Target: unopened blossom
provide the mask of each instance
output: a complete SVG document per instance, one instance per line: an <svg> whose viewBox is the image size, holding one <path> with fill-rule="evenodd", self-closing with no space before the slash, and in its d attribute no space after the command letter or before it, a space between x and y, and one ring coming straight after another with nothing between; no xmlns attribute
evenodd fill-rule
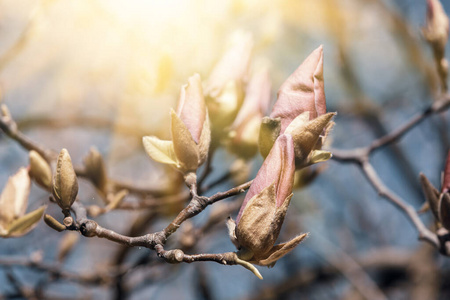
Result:
<svg viewBox="0 0 450 300"><path fill-rule="evenodd" d="M210 142L210 130L208 114L204 100L200 76L197 73L188 79L188 84L183 86L181 90L177 111L171 111L171 129L172 141L164 141L152 136L147 136L143 138L144 147L148 155L158 162L174 165L178 169L184 173L193 172L205 161L207 156Z"/></svg>
<svg viewBox="0 0 450 300"><path fill-rule="evenodd" d="M226 137L228 128L234 121L243 102L245 94L245 89L247 82L253 44L252 36L246 32L238 32L234 34L234 40L214 67L205 83L205 93L206 101L211 120L211 126L213 146L214 147L220 144L221 140Z"/></svg>
<svg viewBox="0 0 450 300"><path fill-rule="evenodd" d="M444 93L447 89L448 60L445 57L445 49L449 35L449 19L442 6L441 2L438 0L427 0L426 26L423 30L424 36L431 46L433 50L434 57L438 73L441 81L442 86Z"/></svg>
<svg viewBox="0 0 450 300"><path fill-rule="evenodd" d="M78 183L76 174L73 167L69 153L66 149L62 149L58 157L57 161L56 170L53 181L53 195L57 204L64 210L62 211L68 212L72 205L75 200L78 193Z"/></svg>
<svg viewBox="0 0 450 300"><path fill-rule="evenodd" d="M326 113L326 101L324 89L323 68L323 49L321 45L309 55L304 61L288 78L281 86L278 92L277 100L270 115L271 118L281 118L281 132L283 133L287 127L296 117L305 112L309 112L309 120Z"/></svg>
<svg viewBox="0 0 450 300"><path fill-rule="evenodd" d="M255 178L245 198L238 215L235 223L231 219L228 223L230 235L231 239L239 250L239 255L241 259L257 264L266 266L270 266L300 243L306 236L306 234L300 235L285 243L274 245L277 239L281 229L292 195L295 168L294 159L294 147L291 135L280 135L274 145Z"/></svg>
<svg viewBox="0 0 450 300"><path fill-rule="evenodd" d="M261 121L262 117L266 114L270 102L271 84L268 70L264 69L254 74L248 84L244 101L242 106L231 127L229 135L230 139L228 147L230 151L245 159L250 158L255 155L258 149L258 139Z"/></svg>
<svg viewBox="0 0 450 300"><path fill-rule="evenodd" d="M323 70L323 50L321 45L309 55L305 60L288 78L282 85L279 90L277 100L269 117L265 117L262 122L259 139L260 151L264 157L268 154L276 138L280 134L288 134L292 135L294 141L296 158L296 165L298 169L319 162L327 160L331 157L331 153L321 150L323 143L328 132L333 124L331 120L335 113L326 113L326 102L324 89Z"/></svg>
<svg viewBox="0 0 450 300"><path fill-rule="evenodd" d="M24 235L36 226L43 214L45 207L39 208L27 214L25 214L27 207L31 182L27 168L21 168L16 174L10 177L0 196L0 237L16 237Z"/></svg>

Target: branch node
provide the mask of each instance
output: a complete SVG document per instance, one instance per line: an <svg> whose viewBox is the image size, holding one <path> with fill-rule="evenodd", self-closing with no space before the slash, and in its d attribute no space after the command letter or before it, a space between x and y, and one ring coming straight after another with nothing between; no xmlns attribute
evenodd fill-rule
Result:
<svg viewBox="0 0 450 300"><path fill-rule="evenodd" d="M91 220L87 220L80 225L80 231L83 236L88 237L92 237L96 235L97 224L96 222Z"/></svg>

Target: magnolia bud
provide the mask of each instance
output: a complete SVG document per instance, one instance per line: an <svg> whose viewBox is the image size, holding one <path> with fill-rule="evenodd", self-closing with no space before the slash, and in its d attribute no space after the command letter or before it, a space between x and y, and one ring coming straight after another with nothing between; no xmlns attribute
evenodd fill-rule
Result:
<svg viewBox="0 0 450 300"><path fill-rule="evenodd" d="M189 78L188 84L182 87L177 112L171 110L171 125L172 141L162 141L155 137L144 137L143 142L147 154L155 160L164 163L173 165L184 173L193 172L206 160L209 150L211 135L208 114L204 101L200 76L197 74Z"/></svg>
<svg viewBox="0 0 450 300"><path fill-rule="evenodd" d="M106 168L102 157L98 150L94 147L92 147L87 155L84 159L84 163L87 175L96 188L103 193L106 193L107 177Z"/></svg>
<svg viewBox="0 0 450 300"><path fill-rule="evenodd" d="M271 86L268 71L265 69L253 75L247 87L244 102L236 118L231 126L231 130L229 134L230 140L227 148L232 152L245 159L248 159L252 157L257 153L258 147L258 141L261 119L265 114L270 101Z"/></svg>
<svg viewBox="0 0 450 300"><path fill-rule="evenodd" d="M325 113L326 111L326 102L324 89L323 72L323 49L321 45L309 55L305 60L282 85L278 92L278 99L274 106L270 117L274 118L278 117L281 118L281 132L283 133L289 124L299 115L304 112L309 112L309 116L310 120Z"/></svg>
<svg viewBox="0 0 450 300"><path fill-rule="evenodd" d="M228 226L233 243L237 245L240 250L239 257L244 260L253 262L262 265L272 265L280 258L286 254L296 246L306 235L302 235L294 239L287 243L274 246L279 234L292 194L295 166L294 147L291 135L281 135L276 141L274 145L255 178L245 198L237 218L235 226L234 221L229 219ZM233 235L233 228L236 228Z"/></svg>
<svg viewBox="0 0 450 300"><path fill-rule="evenodd" d="M40 185L46 189L50 190L52 183L52 172L50 167L46 160L37 152L33 150L29 151L30 168L29 172L31 177Z"/></svg>
<svg viewBox="0 0 450 300"><path fill-rule="evenodd" d="M57 220L50 215L46 214L44 214L44 220L47 225L53 229L59 232L61 232L65 230L66 228L66 226L57 221Z"/></svg>
<svg viewBox="0 0 450 300"><path fill-rule="evenodd" d="M66 149L62 149L59 155L57 160L56 173L54 177L53 188L53 194L58 205L64 210L69 210L71 206L75 200L78 192L78 184L77 177L73 168L70 156Z"/></svg>

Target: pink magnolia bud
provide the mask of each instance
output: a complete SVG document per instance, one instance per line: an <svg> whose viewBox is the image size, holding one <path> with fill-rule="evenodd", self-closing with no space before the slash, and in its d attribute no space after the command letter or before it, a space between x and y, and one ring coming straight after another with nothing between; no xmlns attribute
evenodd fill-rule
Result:
<svg viewBox="0 0 450 300"><path fill-rule="evenodd" d="M293 141L291 135L281 135L276 141L271 151L265 160L250 188L245 198L235 224L231 219L227 224L229 228L231 240L239 249L239 257L244 260L254 263L267 266L273 265L277 260L289 252L305 238L306 234L298 236L290 241L282 244L274 245L281 229L288 206L292 197L292 191L295 169Z"/></svg>
<svg viewBox="0 0 450 300"><path fill-rule="evenodd" d="M280 207L281 205L292 192L293 183L295 168L295 163L293 139L290 135L283 135L279 136L267 158L264 161L247 193L235 223L238 224L248 202L256 195L261 193L266 188L273 184L276 192L276 207Z"/></svg>
<svg viewBox="0 0 450 300"><path fill-rule="evenodd" d="M231 126L231 130L229 134L230 139L229 144L229 150L243 158L250 158L254 156L258 149L258 139L261 121L262 117L266 114L270 102L271 86L268 70L266 69L253 75L246 89L246 95L242 106L236 118Z"/></svg>
<svg viewBox="0 0 450 300"><path fill-rule="evenodd" d="M283 83L278 92L278 98L270 116L272 118L281 118L281 132L283 133L289 124L299 115L304 112L309 112L309 120L313 119L325 113L326 111L326 102L324 89L323 70L323 49L320 45L316 50L313 51L285 82Z"/></svg>
<svg viewBox="0 0 450 300"><path fill-rule="evenodd" d="M183 173L195 172L200 165L206 160L210 146L211 134L208 114L203 96L201 80L199 75L195 74L189 78L188 83L182 87L177 112L171 110L171 127L172 141L164 141L152 136L143 137L143 144L148 155L156 161L174 166Z"/></svg>
<svg viewBox="0 0 450 300"><path fill-rule="evenodd" d="M191 134L194 140L198 145L200 138L204 122L206 118L206 108L202 88L200 76L197 73L188 79L188 84L183 86L181 89L179 101L177 110L177 114L184 123L188 129Z"/></svg>

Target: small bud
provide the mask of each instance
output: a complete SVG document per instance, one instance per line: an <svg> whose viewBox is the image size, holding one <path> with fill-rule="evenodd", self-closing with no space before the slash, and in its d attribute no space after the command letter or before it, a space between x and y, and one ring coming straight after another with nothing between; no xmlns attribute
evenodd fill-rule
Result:
<svg viewBox="0 0 450 300"><path fill-rule="evenodd" d="M48 190L52 189L51 188L52 182L52 172L48 162L37 152L32 149L29 153L30 167L30 172L29 170L30 175L39 185Z"/></svg>
<svg viewBox="0 0 450 300"><path fill-rule="evenodd" d="M53 194L58 205L64 210L69 210L76 198L78 191L78 184L77 177L73 168L70 156L66 149L62 149L58 157L56 169L56 173L54 177L53 188Z"/></svg>
<svg viewBox="0 0 450 300"><path fill-rule="evenodd" d="M59 232L61 232L65 230L66 228L66 226L65 226L59 222L54 218L50 215L46 214L44 214L44 220L47 225L53 229Z"/></svg>
<svg viewBox="0 0 450 300"><path fill-rule="evenodd" d="M107 179L108 181L107 175L106 168L102 157L98 150L94 147L92 147L87 155L84 159L84 163L87 175L96 188L100 191L105 194L106 193Z"/></svg>

